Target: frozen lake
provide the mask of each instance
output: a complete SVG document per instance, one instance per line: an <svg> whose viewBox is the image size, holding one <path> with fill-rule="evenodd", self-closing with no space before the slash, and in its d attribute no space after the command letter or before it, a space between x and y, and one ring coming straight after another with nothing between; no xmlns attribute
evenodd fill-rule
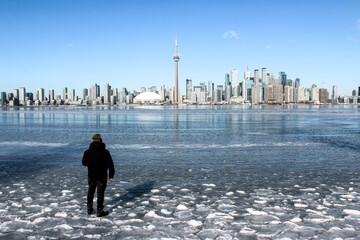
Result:
<svg viewBox="0 0 360 240"><path fill-rule="evenodd" d="M61 238L84 239L319 239L360 239L360 108L356 106L260 106L254 107L230 106L146 107L132 106L118 107L71 107L0 109L0 239L57 239ZM89 217L86 212L87 169L81 165L81 159L94 133L100 133L114 160L116 171L114 181L108 184L105 196L105 207L111 214L105 218Z"/></svg>

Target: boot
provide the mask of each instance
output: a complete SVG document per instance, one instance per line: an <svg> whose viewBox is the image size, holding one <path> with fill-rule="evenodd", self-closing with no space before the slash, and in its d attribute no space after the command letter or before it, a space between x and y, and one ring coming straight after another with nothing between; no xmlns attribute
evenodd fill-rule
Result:
<svg viewBox="0 0 360 240"><path fill-rule="evenodd" d="M106 216L110 213L107 211L100 210L98 211L97 212L97 217L101 217Z"/></svg>
<svg viewBox="0 0 360 240"><path fill-rule="evenodd" d="M91 215L93 212L93 208L91 207L92 208L88 208L87 211L88 215Z"/></svg>

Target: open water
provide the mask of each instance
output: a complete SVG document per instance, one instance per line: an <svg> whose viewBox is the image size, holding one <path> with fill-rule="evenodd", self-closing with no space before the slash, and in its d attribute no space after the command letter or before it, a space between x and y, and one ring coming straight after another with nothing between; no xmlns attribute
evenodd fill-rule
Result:
<svg viewBox="0 0 360 240"><path fill-rule="evenodd" d="M360 108L356 106L191 106L178 107L124 106L120 107L71 107L0 109L0 239L203 239L360 239ZM86 215L87 169L81 165L81 159L94 133L100 133L114 160L116 171L114 180L108 184L104 206L111 212L109 216L102 218Z"/></svg>

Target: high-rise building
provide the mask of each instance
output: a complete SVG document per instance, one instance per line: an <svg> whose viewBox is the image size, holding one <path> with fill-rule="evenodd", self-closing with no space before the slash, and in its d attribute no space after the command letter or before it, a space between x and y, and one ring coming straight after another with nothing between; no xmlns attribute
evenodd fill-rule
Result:
<svg viewBox="0 0 360 240"><path fill-rule="evenodd" d="M45 100L45 90L43 88L39 88L37 91L37 96L38 96L37 100L41 101L39 102L44 102Z"/></svg>
<svg viewBox="0 0 360 240"><path fill-rule="evenodd" d="M109 83L105 83L104 86L104 103L110 103L110 95L111 85L110 87Z"/></svg>
<svg viewBox="0 0 360 240"><path fill-rule="evenodd" d="M179 102L179 96L178 79L178 62L180 58L178 55L178 50L177 39L177 35L176 33L175 48L175 55L173 59L174 59L175 65L175 87L174 91L175 91L174 95L174 99L173 104L178 104Z"/></svg>
<svg viewBox="0 0 360 240"><path fill-rule="evenodd" d="M14 94L14 98L19 99L19 89L14 89L13 94Z"/></svg>
<svg viewBox="0 0 360 240"><path fill-rule="evenodd" d="M283 87L283 91L286 89L284 88L286 84L287 76L285 73L286 72L279 72L279 81L280 83Z"/></svg>
<svg viewBox="0 0 360 240"><path fill-rule="evenodd" d="M54 89L50 90L49 91L49 99L50 101L54 101L55 99Z"/></svg>
<svg viewBox="0 0 360 240"><path fill-rule="evenodd" d="M311 88L311 93L310 100L315 103L319 103L319 89L314 83Z"/></svg>
<svg viewBox="0 0 360 240"><path fill-rule="evenodd" d="M142 93L146 92L146 88L145 87L141 87L140 93Z"/></svg>
<svg viewBox="0 0 360 240"><path fill-rule="evenodd" d="M319 90L319 99L320 103L326 104L328 102L329 96L328 90L326 88L322 88L320 89Z"/></svg>
<svg viewBox="0 0 360 240"><path fill-rule="evenodd" d="M294 97L294 101L298 103L299 102L305 101L304 94L304 89L305 91L304 87L300 86L299 85L296 89L295 87L294 93L295 91Z"/></svg>
<svg viewBox="0 0 360 240"><path fill-rule="evenodd" d="M6 92L1 92L1 102L2 104L6 104L8 101L7 102L7 97Z"/></svg>
<svg viewBox="0 0 360 240"><path fill-rule="evenodd" d="M231 81L233 87L234 85L234 87L239 85L239 71L235 69L232 69L231 72Z"/></svg>
<svg viewBox="0 0 360 240"><path fill-rule="evenodd" d="M87 100L89 95L89 92L87 88L84 88L83 90L83 94L82 98L83 100Z"/></svg>
<svg viewBox="0 0 360 240"><path fill-rule="evenodd" d="M230 99L232 95L232 88L230 84L229 84L225 86L225 91L224 95L226 96L224 96L225 102L230 102ZM236 88L240 87L238 86L236 87L234 88Z"/></svg>
<svg viewBox="0 0 360 240"><path fill-rule="evenodd" d="M231 84L230 81L230 76L227 72L227 74L225 74L225 86L226 86L230 84Z"/></svg>
<svg viewBox="0 0 360 240"><path fill-rule="evenodd" d="M222 102L223 98L223 85L217 85L217 87L215 91L215 102Z"/></svg>
<svg viewBox="0 0 360 240"><path fill-rule="evenodd" d="M358 88L358 96L360 96L360 85Z"/></svg>
<svg viewBox="0 0 360 240"><path fill-rule="evenodd" d="M65 87L63 89L63 99L66 100L68 99L68 89L69 88Z"/></svg>
<svg viewBox="0 0 360 240"><path fill-rule="evenodd" d="M165 85L162 85L161 89L161 93L160 96L161 96L160 100L164 102L166 98L166 92Z"/></svg>
<svg viewBox="0 0 360 240"><path fill-rule="evenodd" d="M251 76L251 72L247 69L248 70L244 72L244 79L246 80L250 80Z"/></svg>
<svg viewBox="0 0 360 240"><path fill-rule="evenodd" d="M76 101L75 89L70 89L69 94L69 95L68 99L72 101Z"/></svg>
<svg viewBox="0 0 360 240"><path fill-rule="evenodd" d="M296 78L295 81L295 88L298 88L300 85L300 78Z"/></svg>
<svg viewBox="0 0 360 240"><path fill-rule="evenodd" d="M260 70L256 69L254 71L254 84L257 85L260 83L259 75L259 71Z"/></svg>
<svg viewBox="0 0 360 240"><path fill-rule="evenodd" d="M259 104L263 103L263 87L261 85L257 84L258 85L253 85L251 88L251 103L254 104Z"/></svg>
<svg viewBox="0 0 360 240"><path fill-rule="evenodd" d="M25 102L26 95L26 91L25 87L20 87L19 90L19 100L20 104L25 105L26 105L26 100Z"/></svg>
<svg viewBox="0 0 360 240"><path fill-rule="evenodd" d="M332 98L331 96L332 100L338 99L339 96L338 91L338 86L334 85L336 86L333 86L332 91Z"/></svg>
<svg viewBox="0 0 360 240"><path fill-rule="evenodd" d="M190 101L192 97L192 79L186 79L186 99Z"/></svg>
<svg viewBox="0 0 360 240"><path fill-rule="evenodd" d="M214 83L211 82L213 81L209 81L208 84L208 91L210 99L210 102L213 102L214 100L215 95L214 90Z"/></svg>
<svg viewBox="0 0 360 240"><path fill-rule="evenodd" d="M268 103L275 103L279 104L283 102L283 89L281 85L267 85L265 88L264 101Z"/></svg>
<svg viewBox="0 0 360 240"><path fill-rule="evenodd" d="M286 103L290 103L294 102L294 91L292 86L285 86L284 97L285 104Z"/></svg>
<svg viewBox="0 0 360 240"><path fill-rule="evenodd" d="M267 69L266 68L262 68L262 82L266 84L268 84L269 80L268 82L268 78Z"/></svg>

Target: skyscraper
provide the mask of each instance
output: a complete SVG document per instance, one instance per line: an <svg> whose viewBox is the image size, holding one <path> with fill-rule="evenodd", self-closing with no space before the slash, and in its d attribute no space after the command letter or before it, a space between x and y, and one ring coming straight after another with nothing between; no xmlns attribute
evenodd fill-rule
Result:
<svg viewBox="0 0 360 240"><path fill-rule="evenodd" d="M286 76L285 72L279 72L279 80L281 84L283 87L283 92L285 89L286 82L287 78L287 74Z"/></svg>
<svg viewBox="0 0 360 240"><path fill-rule="evenodd" d="M338 86L333 86L332 91L332 100L334 100L338 98L339 97L338 92Z"/></svg>
<svg viewBox="0 0 360 240"><path fill-rule="evenodd" d="M262 82L266 84L268 84L267 69L266 68L262 68Z"/></svg>
<svg viewBox="0 0 360 240"><path fill-rule="evenodd" d="M105 83L104 86L104 103L109 103L110 101L110 91L111 87L110 87L109 83Z"/></svg>
<svg viewBox="0 0 360 240"><path fill-rule="evenodd" d="M180 58L179 59L178 52L177 39L177 35L176 33L175 48L175 55L173 59L174 59L175 65L175 92L174 96L175 95L173 104L178 104L179 96L178 97L179 92L178 85L178 62Z"/></svg>
<svg viewBox="0 0 360 240"><path fill-rule="evenodd" d="M49 91L49 99L50 101L54 101L55 99L54 89L50 90Z"/></svg>
<svg viewBox="0 0 360 240"><path fill-rule="evenodd" d="M225 86L229 85L230 83L230 76L227 72L227 74L225 74Z"/></svg>
<svg viewBox="0 0 360 240"><path fill-rule="evenodd" d="M37 95L38 93L38 99L40 102L44 102L45 100L45 90L43 88L39 88L38 91Z"/></svg>
<svg viewBox="0 0 360 240"><path fill-rule="evenodd" d="M192 97L192 79L186 79L186 99L190 101Z"/></svg>
<svg viewBox="0 0 360 240"><path fill-rule="evenodd" d="M66 100L68 99L68 88L66 87L64 88L63 89L63 99Z"/></svg>
<svg viewBox="0 0 360 240"><path fill-rule="evenodd" d="M20 87L19 90L19 100L20 104L25 105L26 91L25 87Z"/></svg>
<svg viewBox="0 0 360 240"><path fill-rule="evenodd" d="M235 69L232 69L231 72L231 78L232 86L234 87L239 85L239 71Z"/></svg>
<svg viewBox="0 0 360 240"><path fill-rule="evenodd" d="M254 71L254 84L257 85L260 83L259 75L259 71L260 70L256 69Z"/></svg>

